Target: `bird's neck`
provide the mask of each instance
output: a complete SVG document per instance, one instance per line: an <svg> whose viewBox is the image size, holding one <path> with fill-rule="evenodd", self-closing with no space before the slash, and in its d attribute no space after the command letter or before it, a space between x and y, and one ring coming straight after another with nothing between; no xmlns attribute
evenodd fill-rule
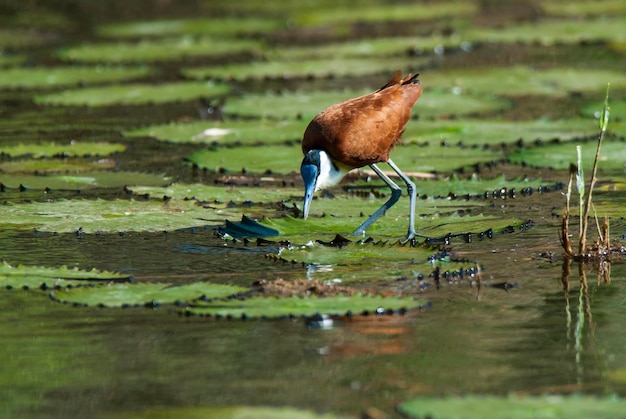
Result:
<svg viewBox="0 0 626 419"><path fill-rule="evenodd" d="M338 184L349 171L351 168L335 163L325 151L319 151L320 161L320 172L317 181L317 189L323 189Z"/></svg>

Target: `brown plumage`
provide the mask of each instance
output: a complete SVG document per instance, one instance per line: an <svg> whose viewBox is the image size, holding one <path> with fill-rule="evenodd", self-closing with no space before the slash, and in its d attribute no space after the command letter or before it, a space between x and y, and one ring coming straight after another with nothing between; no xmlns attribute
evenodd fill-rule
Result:
<svg viewBox="0 0 626 419"><path fill-rule="evenodd" d="M330 106L315 117L308 126L303 136L302 149L305 154L310 150L317 149L326 151L335 162L354 168L360 167L375 163L388 161L390 150L398 143L410 116L411 109L420 96L422 89L417 76L409 75L403 79L401 71L397 70L392 78L385 86L374 92Z"/></svg>
<svg viewBox="0 0 626 419"><path fill-rule="evenodd" d="M391 80L384 86L375 92L330 106L315 117L309 124L303 136L302 149L305 155L301 165L301 173L305 186L303 217L307 218L315 191L338 183L349 170L369 165L391 189L391 197L373 214L355 230L353 234L361 234L399 200L402 190L384 173L377 167L377 163L386 162L406 184L410 199L409 227L407 236L410 240L415 237L414 218L416 196L415 185L395 164L389 157L389 153L398 142L410 117L411 109L421 95L422 89L416 75L402 78L402 74L398 69Z"/></svg>

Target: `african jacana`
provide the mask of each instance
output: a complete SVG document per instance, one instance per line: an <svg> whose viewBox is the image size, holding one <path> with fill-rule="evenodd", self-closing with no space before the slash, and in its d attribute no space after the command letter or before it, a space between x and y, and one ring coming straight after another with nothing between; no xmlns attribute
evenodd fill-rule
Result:
<svg viewBox="0 0 626 419"><path fill-rule="evenodd" d="M315 117L309 124L305 131L302 142L302 149L305 156L301 165L301 174L305 184L305 191L303 213L305 220L308 216L313 196L316 191L337 184L351 170L369 165L391 189L391 197L373 214L352 233L361 234L398 201L402 190L377 167L376 163L385 162L393 169L406 184L410 200L409 226L407 236L408 240L415 237L414 217L416 196L415 185L394 163L389 157L389 151L398 143L410 116L411 109L421 95L422 88L417 74L403 78L400 70L396 70L391 80L381 88L371 93L330 106Z"/></svg>

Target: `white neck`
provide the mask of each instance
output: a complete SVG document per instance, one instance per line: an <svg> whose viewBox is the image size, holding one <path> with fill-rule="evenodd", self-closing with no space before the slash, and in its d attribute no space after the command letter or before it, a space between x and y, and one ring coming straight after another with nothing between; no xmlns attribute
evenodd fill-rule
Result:
<svg viewBox="0 0 626 419"><path fill-rule="evenodd" d="M349 169L341 167L333 163L329 155L324 151L319 151L320 163L320 172L317 179L316 187L316 191L322 189L338 184L344 176L348 173Z"/></svg>

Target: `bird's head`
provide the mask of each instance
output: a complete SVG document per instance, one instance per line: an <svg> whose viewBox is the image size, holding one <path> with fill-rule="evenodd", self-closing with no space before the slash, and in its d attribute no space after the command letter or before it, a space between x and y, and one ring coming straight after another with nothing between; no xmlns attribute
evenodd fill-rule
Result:
<svg viewBox="0 0 626 419"><path fill-rule="evenodd" d="M322 150L311 150L306 153L301 165L301 175L303 179L305 187L304 203L303 208L303 214L305 219L307 219L314 193L319 190L337 184L344 177L348 170L340 168L333 162L328 154Z"/></svg>

